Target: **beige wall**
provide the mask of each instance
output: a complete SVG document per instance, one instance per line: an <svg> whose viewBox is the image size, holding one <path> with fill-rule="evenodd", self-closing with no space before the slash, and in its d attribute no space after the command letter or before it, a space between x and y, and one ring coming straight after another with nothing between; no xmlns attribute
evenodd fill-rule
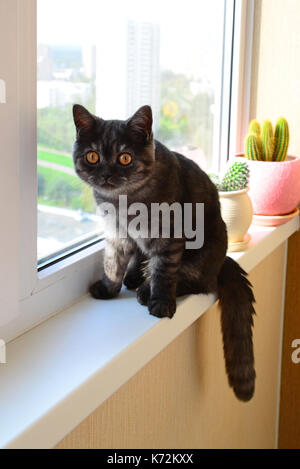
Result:
<svg viewBox="0 0 300 469"><path fill-rule="evenodd" d="M285 116L289 121L291 134L290 153L300 157L300 13L300 0L256 0L256 11L253 72L252 81L251 117L265 118L270 117L274 120L281 115ZM290 239L288 248L287 291L285 311L281 397L279 434L279 448L300 448L300 398L299 394L300 376L297 366L291 362L291 344L294 338L299 337L300 330L299 307L300 302L299 287L299 262L300 236L298 232Z"/></svg>
<svg viewBox="0 0 300 469"><path fill-rule="evenodd" d="M275 122L278 117L283 116L289 120L291 137L289 153L300 156L300 30L300 0L255 0L254 52L251 97L251 118L263 119L268 118Z"/></svg>
<svg viewBox="0 0 300 469"><path fill-rule="evenodd" d="M278 363L280 336L280 315L281 311L284 252L283 245L255 268L250 277L254 285L257 302L257 313L254 336L257 377L257 387L254 399L248 404L237 401L227 384L224 365L220 328L219 312L215 305L210 309L193 325L184 332L60 443L57 448L238 448L273 448L275 440Z"/></svg>
<svg viewBox="0 0 300 469"><path fill-rule="evenodd" d="M201 318L163 351L60 443L57 448L195 448L239 447L272 448L275 441L275 429L280 316L282 298L283 246L270 256L251 273L257 299L257 313L254 337L257 374L257 386L255 398L248 404L239 403L227 386L222 351L218 310L214 306ZM291 131L290 154L300 155L300 36L300 0L255 0L254 52L251 95L251 118L276 120L281 114L289 120Z"/></svg>

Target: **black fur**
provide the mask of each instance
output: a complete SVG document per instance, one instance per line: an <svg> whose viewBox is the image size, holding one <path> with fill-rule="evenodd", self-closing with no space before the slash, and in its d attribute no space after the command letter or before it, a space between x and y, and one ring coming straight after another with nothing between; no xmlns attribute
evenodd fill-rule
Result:
<svg viewBox="0 0 300 469"><path fill-rule="evenodd" d="M236 395L240 400L247 401L253 396L254 392L255 379L254 360L252 338L253 315L255 314L253 304L255 301L250 282L246 279L246 274L237 263L227 256L218 277L218 289L221 312L221 322L223 338L224 353L229 383L233 388Z"/></svg>
<svg viewBox="0 0 300 469"><path fill-rule="evenodd" d="M227 244L226 227L221 217L219 200L216 188L205 173L192 161L177 153L170 150L152 137L152 112L149 106L142 107L128 121L106 121L92 115L82 106L75 105L73 111L77 134L73 155L75 168L79 177L92 186L97 204L110 201L119 211L119 195L127 195L128 203L141 202L147 206L150 218L152 203L192 203L194 208L197 203L204 203L204 246L200 249L185 249L185 238L174 238L174 225L171 224L171 239L146 237L134 240L129 234L125 240L110 235L111 218L107 216L107 247L105 253L103 278L90 287L90 292L96 298L106 299L117 296L123 283L129 288L137 290L138 301L147 306L151 314L160 317L172 317L176 310L176 296L190 294L218 292L221 306L221 318L226 366L229 382L238 398L247 402L253 396L255 379L252 336L254 295L245 273L235 262L226 256ZM96 151L100 157L99 164L92 166L86 162L85 155L90 151ZM122 166L118 159L121 152L131 153L132 161L128 166ZM192 216L195 225L195 209Z"/></svg>

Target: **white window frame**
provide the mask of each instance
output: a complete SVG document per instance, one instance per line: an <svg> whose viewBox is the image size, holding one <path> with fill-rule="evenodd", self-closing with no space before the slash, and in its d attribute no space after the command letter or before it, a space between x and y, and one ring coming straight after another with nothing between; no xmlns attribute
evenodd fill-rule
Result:
<svg viewBox="0 0 300 469"><path fill-rule="evenodd" d="M1 62L0 77L6 84L6 103L0 103L1 138L0 143L1 163L5 170L0 172L0 198L2 205L1 211L2 217L0 235L0 269L0 338L9 341L54 314L75 302L87 292L88 286L100 273L104 242L99 243L67 258L39 272L37 270L37 205L36 92L36 0L0 0L0 52ZM218 138L223 149L221 153L224 161L227 157L229 145L238 150L239 140L244 132L244 122L248 121L249 113L249 94L244 94L242 106L240 97L249 78L251 61L245 69L244 59L245 51L251 56L251 48L249 44L252 34L253 0L226 0L226 8L235 12L234 62L226 61L222 64L223 72L223 87L228 87L228 80L236 86L234 93L223 93L222 106L222 117L219 126ZM226 15L225 35L232 34L233 15ZM229 138L228 126L231 119L231 138Z"/></svg>
<svg viewBox="0 0 300 469"><path fill-rule="evenodd" d="M239 153L244 151L244 140L247 133L250 117L250 110L252 67L253 39L254 22L255 4L255 0L235 0L235 9L234 32L232 69L231 80L230 125L230 133L228 142L229 156Z"/></svg>

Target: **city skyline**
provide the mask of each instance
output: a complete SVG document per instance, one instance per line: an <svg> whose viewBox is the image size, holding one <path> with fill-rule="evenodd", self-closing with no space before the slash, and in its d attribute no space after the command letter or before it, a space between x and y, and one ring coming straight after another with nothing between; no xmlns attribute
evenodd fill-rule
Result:
<svg viewBox="0 0 300 469"><path fill-rule="evenodd" d="M124 44L119 42L119 33L127 24L128 20L144 22L150 21L159 24L161 32L160 51L160 63L163 68L172 70L176 73L184 73L196 79L206 76L210 81L216 80L219 73L219 66L223 51L216 48L216 44L222 44L224 13L224 1L216 0L186 0L184 11L181 5L169 0L152 0L150 8L145 8L145 3L139 0L128 0L124 2L117 0L111 0L103 9L103 3L98 0L86 0L84 9L80 0L38 0L38 33L39 43L50 44L68 44L73 45L94 44L99 47L107 48L108 52L118 46L121 51ZM53 24L57 26L53 34ZM64 19L69 18L70 22Z"/></svg>

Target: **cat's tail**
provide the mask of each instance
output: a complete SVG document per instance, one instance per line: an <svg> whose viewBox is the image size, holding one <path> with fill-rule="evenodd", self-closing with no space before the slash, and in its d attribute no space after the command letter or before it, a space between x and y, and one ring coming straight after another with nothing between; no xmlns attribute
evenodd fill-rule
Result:
<svg viewBox="0 0 300 469"><path fill-rule="evenodd" d="M256 373L254 367L254 360L252 336L253 316L255 312L253 305L255 300L250 282L246 278L246 273L235 261L227 256L218 277L218 289L221 312L221 321L225 362L229 383L238 399L245 401L250 400L254 394Z"/></svg>

